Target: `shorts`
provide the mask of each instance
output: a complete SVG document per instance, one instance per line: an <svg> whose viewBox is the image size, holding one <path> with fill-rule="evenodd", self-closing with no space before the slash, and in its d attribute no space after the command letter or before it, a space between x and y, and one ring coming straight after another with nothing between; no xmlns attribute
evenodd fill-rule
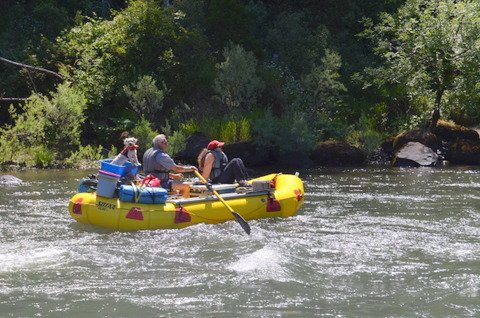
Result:
<svg viewBox="0 0 480 318"><path fill-rule="evenodd" d="M162 180L160 184L160 186L170 192L172 191L172 180Z"/></svg>

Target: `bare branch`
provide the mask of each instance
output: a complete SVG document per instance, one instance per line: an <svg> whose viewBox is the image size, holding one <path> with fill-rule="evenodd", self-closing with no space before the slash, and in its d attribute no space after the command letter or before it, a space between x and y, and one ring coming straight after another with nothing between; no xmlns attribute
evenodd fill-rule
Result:
<svg viewBox="0 0 480 318"><path fill-rule="evenodd" d="M0 57L0 61L2 61L20 67L33 70L47 73L63 80L63 77L59 74L53 71L45 69L45 68L31 66L26 64L21 63L9 60L2 57Z"/></svg>
<svg viewBox="0 0 480 318"><path fill-rule="evenodd" d="M6 98L0 97L0 102L23 102L29 100L29 98Z"/></svg>

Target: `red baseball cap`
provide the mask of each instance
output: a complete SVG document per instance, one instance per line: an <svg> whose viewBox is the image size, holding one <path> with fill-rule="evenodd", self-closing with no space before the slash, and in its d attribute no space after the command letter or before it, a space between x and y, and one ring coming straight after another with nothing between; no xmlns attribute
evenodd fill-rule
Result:
<svg viewBox="0 0 480 318"><path fill-rule="evenodd" d="M223 147L225 143L223 142L221 142L217 140L213 140L208 144L207 148L208 150L212 150L217 148L219 147Z"/></svg>

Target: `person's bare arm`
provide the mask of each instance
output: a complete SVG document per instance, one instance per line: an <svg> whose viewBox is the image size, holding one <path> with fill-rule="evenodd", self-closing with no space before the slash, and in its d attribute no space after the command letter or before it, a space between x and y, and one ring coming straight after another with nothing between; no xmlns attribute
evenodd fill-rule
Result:
<svg viewBox="0 0 480 318"><path fill-rule="evenodd" d="M173 171L177 173L186 172L194 172L192 171L199 170L194 166L189 166L179 165L175 165L170 169Z"/></svg>
<svg viewBox="0 0 480 318"><path fill-rule="evenodd" d="M183 180L184 178L183 174L181 173L169 173L169 178L172 180Z"/></svg>
<svg viewBox="0 0 480 318"><path fill-rule="evenodd" d="M212 169L215 158L213 154L212 153L208 153L205 158L204 168L202 174L205 180L208 180Z"/></svg>

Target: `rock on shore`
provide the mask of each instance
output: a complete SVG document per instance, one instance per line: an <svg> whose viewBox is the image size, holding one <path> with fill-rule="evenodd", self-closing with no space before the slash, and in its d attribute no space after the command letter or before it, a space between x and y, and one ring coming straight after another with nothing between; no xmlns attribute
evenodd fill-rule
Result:
<svg viewBox="0 0 480 318"><path fill-rule="evenodd" d="M237 157L241 158L247 167L253 167L273 165L280 165L298 168L310 168L316 166L357 166L369 163L384 164L391 164L395 166L407 166L411 167L426 166L435 166L448 162L458 165L480 165L480 141L479 134L476 130L453 124L440 119L434 129L416 129L402 133L384 142L379 150L368 155L365 151L350 145L345 142L331 140L318 143L311 153L281 153L270 147L257 147L253 142L243 142L225 145L224 150L230 159ZM197 165L196 159L201 150L209 143L209 138L200 133L195 133L187 138L186 150L176 155L175 160Z"/></svg>
<svg viewBox="0 0 480 318"><path fill-rule="evenodd" d="M24 182L20 179L11 175L1 175L0 178L0 185L18 185L23 183Z"/></svg>
<svg viewBox="0 0 480 318"><path fill-rule="evenodd" d="M408 167L431 166L436 166L439 162L439 155L433 151L430 147L418 142L408 142L407 144L403 145L401 149L399 149L394 158L393 165L399 167Z"/></svg>
<svg viewBox="0 0 480 318"><path fill-rule="evenodd" d="M424 129L417 129L400 134L394 139L392 164L396 166L433 166L437 165L444 160L456 165L480 165L480 140L478 132L476 130L453 124L443 120L439 120L436 127L431 131Z"/></svg>
<svg viewBox="0 0 480 318"><path fill-rule="evenodd" d="M315 148L310 157L313 161L315 165L328 166L352 166L361 165L365 163L367 157L366 153L362 150L358 148L352 146L344 142L340 141L335 141L331 140L329 141L321 142L317 144Z"/></svg>

